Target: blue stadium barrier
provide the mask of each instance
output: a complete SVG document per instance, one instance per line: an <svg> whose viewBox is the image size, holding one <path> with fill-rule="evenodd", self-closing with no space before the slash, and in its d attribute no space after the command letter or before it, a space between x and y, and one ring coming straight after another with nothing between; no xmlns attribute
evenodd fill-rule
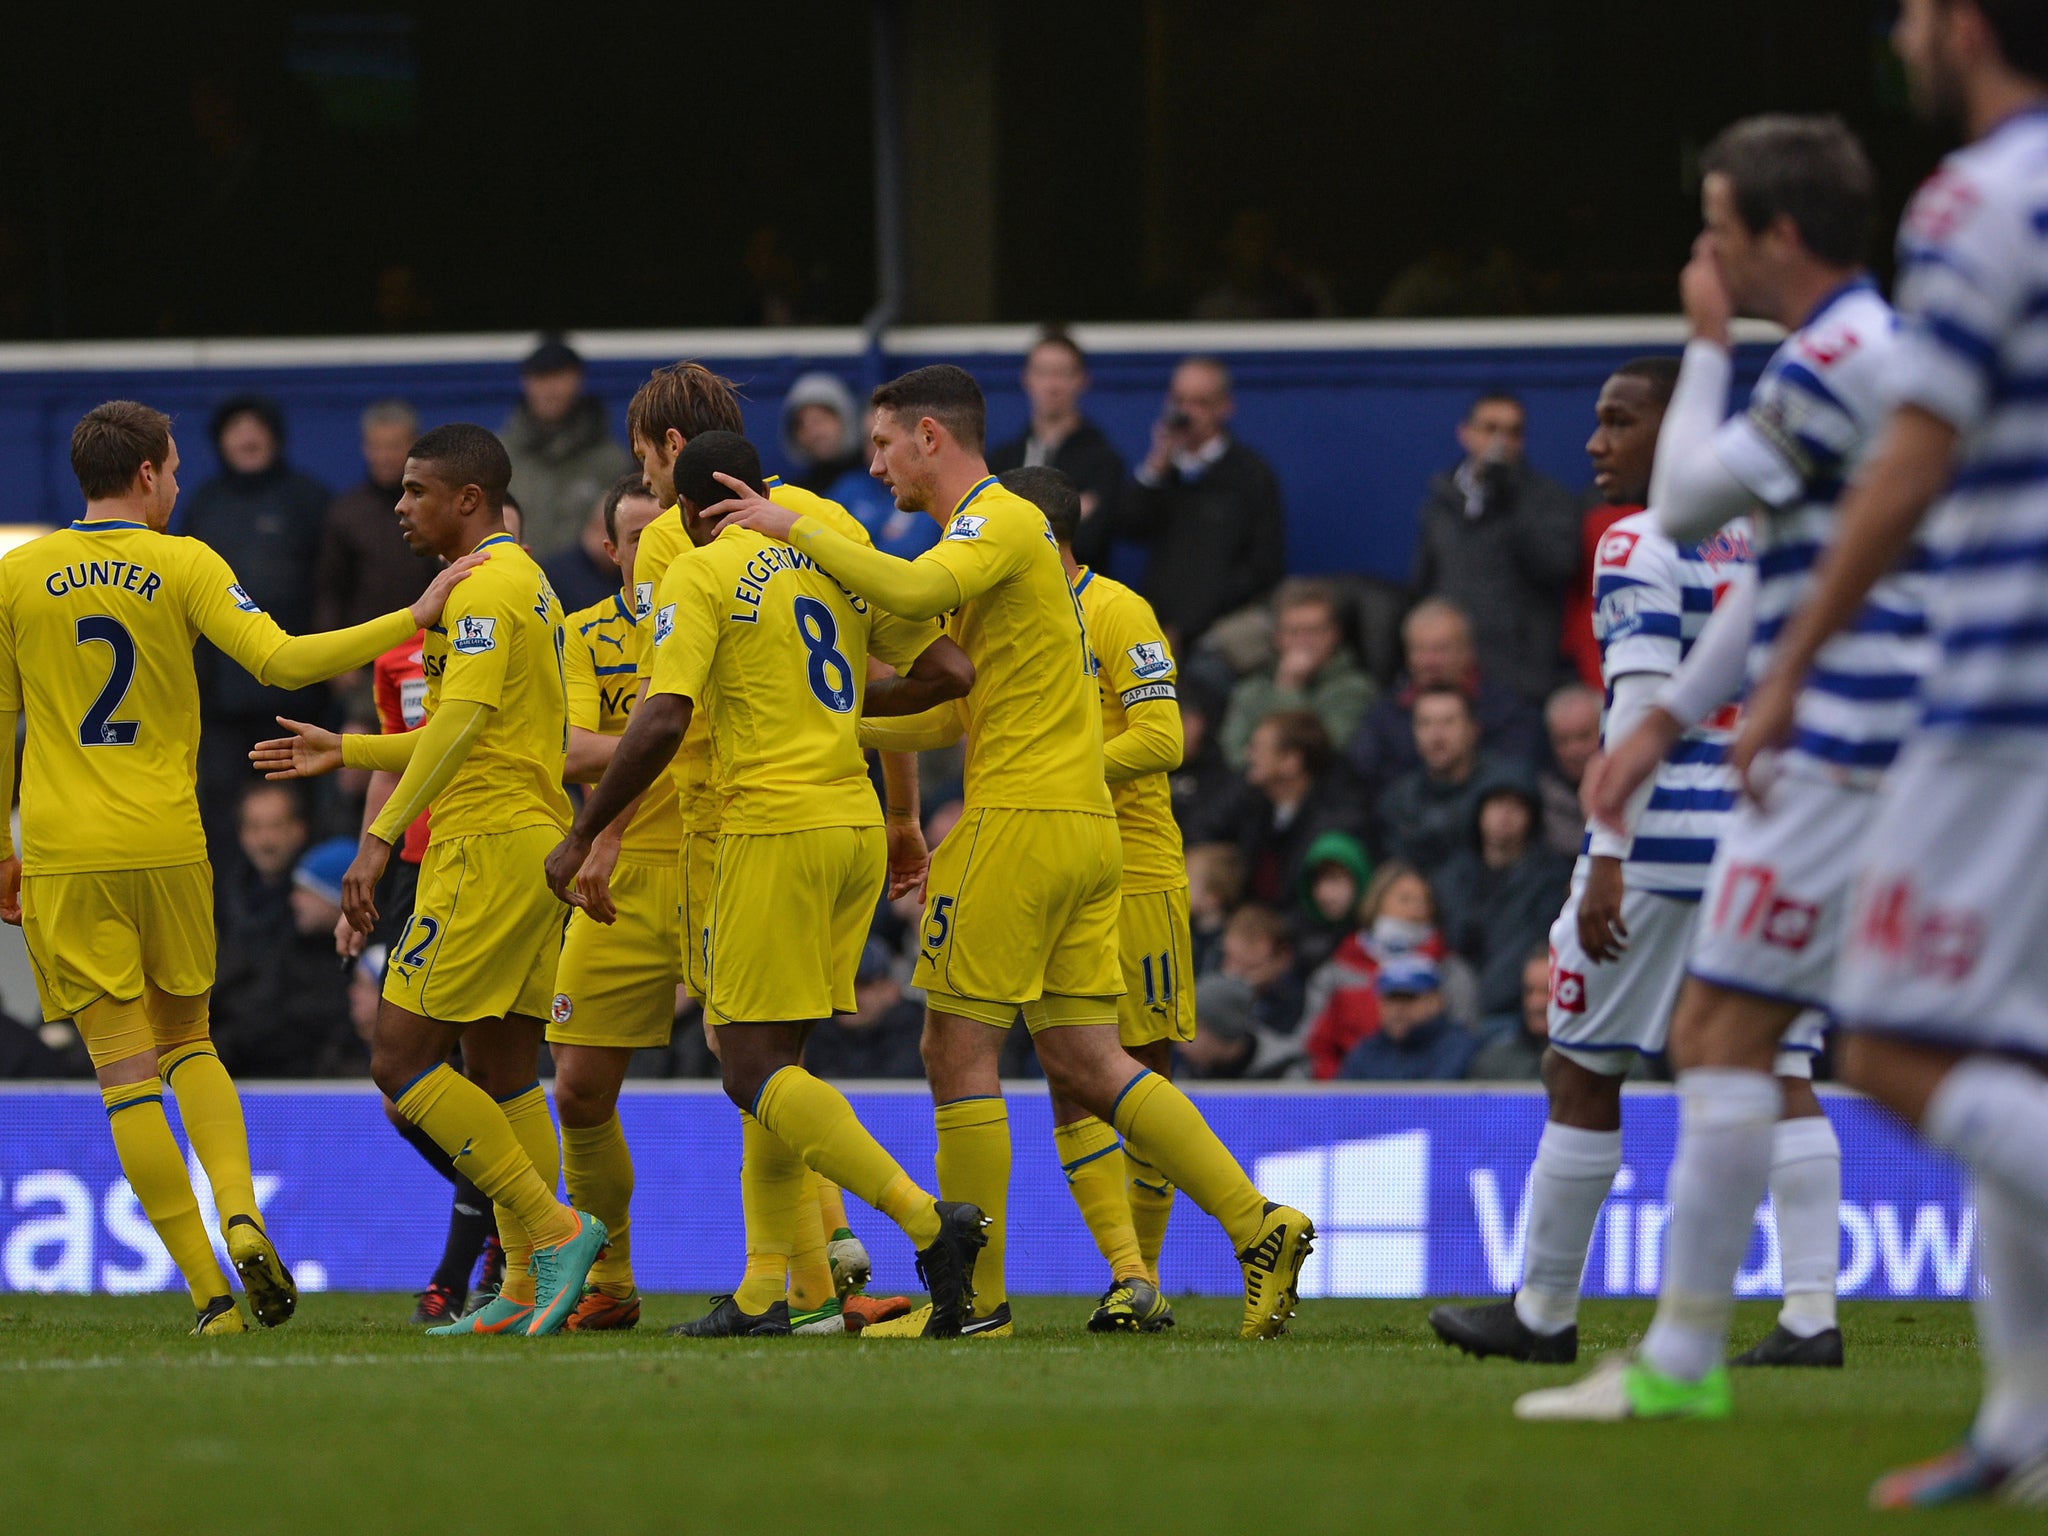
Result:
<svg viewBox="0 0 2048 1536"><path fill-rule="evenodd" d="M1078 325L1074 330L1093 355L1095 385L1087 408L1132 464L1143 456L1173 362L1194 351L1225 357L1237 377L1237 434L1276 465L1289 513L1289 567L1300 572L1354 571L1405 581L1414 545L1414 515L1429 477L1457 462L1454 425L1478 390L1507 387L1529 404L1531 462L1576 490L1590 481L1584 450L1599 384L1617 363L1644 351L1676 355L1684 336L1678 320L1600 320ZM341 341L92 343L0 346L0 523L53 523L74 516L78 496L67 462L69 429L85 410L105 398L138 397L177 416L188 489L216 471L205 427L212 406L232 393L257 389L278 399L289 423L291 460L339 491L361 480L356 421L366 404L394 395L412 400L428 424L466 418L497 428L517 396L516 360L533 344L529 335ZM958 362L975 373L989 396L992 443L1023 431L1027 414L1018 375L1030 327L900 329L872 353L854 330L593 334L576 338L590 362L589 380L623 432L623 405L651 366L690 355L736 378L745 389L747 425L773 471L785 468L779 436L780 402L796 375L814 366L838 372L859 394L883 376L934 361ZM1765 330L1745 327L1739 371L1746 382L1762 364ZM1136 574L1128 553L1117 571Z"/></svg>
<svg viewBox="0 0 2048 1536"><path fill-rule="evenodd" d="M1527 1088L1386 1090L1302 1085L1195 1089L1204 1113L1269 1195L1306 1208L1323 1234L1304 1281L1305 1294L1361 1296L1479 1295L1510 1290L1518 1276L1525 1223L1525 1184L1545 1113L1540 1093ZM272 1230L308 1288L412 1290L423 1284L440 1252L449 1192L385 1123L376 1093L365 1084L278 1085L245 1092L258 1188ZM87 1084L0 1090L0 1289L133 1292L176 1287L175 1272L119 1173L98 1094ZM1975 1219L1958 1166L1926 1150L1866 1100L1827 1090L1823 1099L1844 1143L1843 1295L1873 1298L1954 1298L1975 1293ZM738 1117L712 1084L629 1085L620 1110L639 1170L632 1245L639 1282L650 1291L729 1290L742 1266ZM1062 1183L1043 1084L1008 1085L1015 1150L1008 1282L1017 1292L1099 1293L1106 1273ZM1647 1296L1655 1293L1677 1103L1667 1089L1629 1089L1622 1174L1593 1240L1586 1285L1593 1296ZM934 1144L930 1099L921 1084L859 1086L849 1094L862 1118L920 1180L931 1181ZM1170 1292L1234 1294L1240 1279L1220 1231L1182 1198L1172 1220L1162 1265ZM851 1219L873 1253L882 1290L916 1289L908 1246L886 1221L850 1199ZM1775 1294L1778 1262L1770 1221L1761 1218L1738 1287L1745 1294ZM213 1208L193 1165L210 1225Z"/></svg>

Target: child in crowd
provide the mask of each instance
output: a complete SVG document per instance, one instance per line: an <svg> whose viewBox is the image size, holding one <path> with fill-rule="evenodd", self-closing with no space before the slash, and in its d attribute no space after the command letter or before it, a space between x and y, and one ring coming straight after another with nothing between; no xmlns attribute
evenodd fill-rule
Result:
<svg viewBox="0 0 2048 1536"><path fill-rule="evenodd" d="M1328 962L1353 927L1355 913L1371 873L1371 862L1360 840L1343 831L1333 830L1320 834L1310 846L1303 864L1299 916L1294 933L1296 971L1306 977Z"/></svg>
<svg viewBox="0 0 2048 1536"><path fill-rule="evenodd" d="M1192 953L1190 958L1193 975L1198 979L1219 970L1223 960L1223 936L1227 923L1242 901L1245 878L1244 857L1233 843L1204 843L1188 847L1185 855L1190 887L1189 901Z"/></svg>
<svg viewBox="0 0 2048 1536"><path fill-rule="evenodd" d="M1196 1036L1180 1048L1181 1057L1194 1075L1211 1078L1268 1078L1286 1075L1301 1059L1295 1042L1301 1014L1302 991L1287 921L1269 908L1253 904L1237 910L1222 934L1222 968L1196 984Z"/></svg>

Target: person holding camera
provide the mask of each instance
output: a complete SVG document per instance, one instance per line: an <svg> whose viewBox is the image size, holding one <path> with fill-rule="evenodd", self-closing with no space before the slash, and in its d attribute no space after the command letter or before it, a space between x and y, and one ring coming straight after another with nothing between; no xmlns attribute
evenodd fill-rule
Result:
<svg viewBox="0 0 2048 1536"><path fill-rule="evenodd" d="M1456 432L1465 457L1454 469L1434 477L1419 513L1419 533L1411 584L1413 599L1446 598L1471 619L1481 675L1511 686L1528 701L1540 704L1563 675L1560 652L1564 594L1578 567L1579 511L1566 488L1527 465L1524 455L1527 413L1514 395L1492 390L1476 398Z"/></svg>
<svg viewBox="0 0 2048 1536"><path fill-rule="evenodd" d="M1149 452L1117 517L1117 535L1147 543L1150 557L1143 589L1178 652L1189 653L1216 621L1268 596L1285 572L1285 521L1277 478L1264 458L1232 437L1227 429L1235 407L1230 376L1221 360L1190 356L1176 367Z"/></svg>

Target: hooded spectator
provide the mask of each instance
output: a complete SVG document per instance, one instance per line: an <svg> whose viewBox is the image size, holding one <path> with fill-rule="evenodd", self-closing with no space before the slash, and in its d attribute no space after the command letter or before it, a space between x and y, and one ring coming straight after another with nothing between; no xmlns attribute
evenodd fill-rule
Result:
<svg viewBox="0 0 2048 1536"><path fill-rule="evenodd" d="M1478 969L1482 1016L1510 1012L1520 1006L1523 961L1533 948L1544 941L1569 892L1572 861L1544 847L1539 840L1541 804L1525 786L1495 785L1481 797L1473 820L1471 843L1446 865L1436 885L1443 912L1444 933L1453 950Z"/></svg>
<svg viewBox="0 0 2048 1536"><path fill-rule="evenodd" d="M1361 841L1345 832L1332 830L1322 833L1312 842L1304 859L1299 902L1300 917L1295 925L1294 944L1297 971L1305 977L1324 964L1351 930L1355 914L1371 874L1371 862Z"/></svg>
<svg viewBox="0 0 2048 1536"><path fill-rule="evenodd" d="M1444 1002L1437 963L1417 953L1394 958L1381 967L1377 982L1381 1015L1380 1029L1354 1047L1346 1057L1339 1075L1346 1080L1387 1081L1453 1081L1462 1077L1478 1045L1477 1038L1449 1017Z"/></svg>
<svg viewBox="0 0 2048 1536"><path fill-rule="evenodd" d="M285 426L278 406L267 397L247 393L224 400L212 414L209 431L222 469L180 502L174 531L199 539L227 558L248 601L290 628L304 627L318 605L317 570L329 495L318 481L293 469L285 457ZM215 862L226 856L233 837L235 805L244 786L256 781L245 756L252 742L275 734L277 715L329 724L339 720L331 692L324 685L297 691L268 687L201 639L194 654L202 721L198 774L201 813Z"/></svg>
<svg viewBox="0 0 2048 1536"><path fill-rule="evenodd" d="M862 426L865 416L847 385L836 375L822 370L805 373L794 381L781 409L782 444L786 455L798 468L791 478L794 484L841 505L866 528L877 550L910 560L937 541L938 526L928 515L898 509L888 492L868 473L870 458Z"/></svg>
<svg viewBox="0 0 2048 1536"><path fill-rule="evenodd" d="M1232 766L1242 769L1252 732L1261 721L1283 710L1305 709L1319 716L1333 742L1348 741L1376 694L1376 687L1360 666L1345 636L1343 606L1334 588L1319 580L1295 579L1284 583L1275 596L1274 663L1241 679L1233 690L1222 730L1223 753Z"/></svg>
<svg viewBox="0 0 2048 1536"><path fill-rule="evenodd" d="M603 402L584 391L585 371L582 357L560 337L545 337L520 364L521 399L499 432L512 462L511 488L524 514L523 541L536 560L542 561L575 543L593 505L600 503L610 485L633 466L630 453L611 434Z"/></svg>

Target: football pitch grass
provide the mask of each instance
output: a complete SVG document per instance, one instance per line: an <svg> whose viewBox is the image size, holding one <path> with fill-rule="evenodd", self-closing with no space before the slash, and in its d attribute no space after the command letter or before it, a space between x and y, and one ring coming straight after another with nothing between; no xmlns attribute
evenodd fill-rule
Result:
<svg viewBox="0 0 2048 1536"><path fill-rule="evenodd" d="M2038 1518L1984 1507L1927 1516L1871 1516L1862 1506L1875 1474L1946 1447L1965 1425L1980 1383L1967 1307L1951 1303L1847 1303L1848 1369L1740 1374L1735 1417L1723 1424L1521 1425L1509 1413L1518 1390L1566 1380L1647 1324L1646 1303L1588 1303L1579 1367L1542 1369L1468 1360L1435 1342L1421 1302L1309 1302L1288 1339L1256 1346L1235 1340L1235 1302L1177 1299L1180 1328L1158 1337L1089 1336L1084 1298L1023 1298L1018 1338L938 1344L837 1338L699 1342L665 1339L662 1328L701 1311L701 1297L651 1297L639 1331L549 1340L427 1340L405 1324L410 1296L314 1294L285 1329L224 1340L191 1340L182 1297L0 1296L0 1521L8 1532L480 1532L715 1533L1098 1532L1110 1536L1323 1531L1652 1533L1669 1531L1824 1532L1869 1528L2038 1529ZM1744 1304L1736 1332L1744 1343L1768 1330L1772 1306Z"/></svg>

